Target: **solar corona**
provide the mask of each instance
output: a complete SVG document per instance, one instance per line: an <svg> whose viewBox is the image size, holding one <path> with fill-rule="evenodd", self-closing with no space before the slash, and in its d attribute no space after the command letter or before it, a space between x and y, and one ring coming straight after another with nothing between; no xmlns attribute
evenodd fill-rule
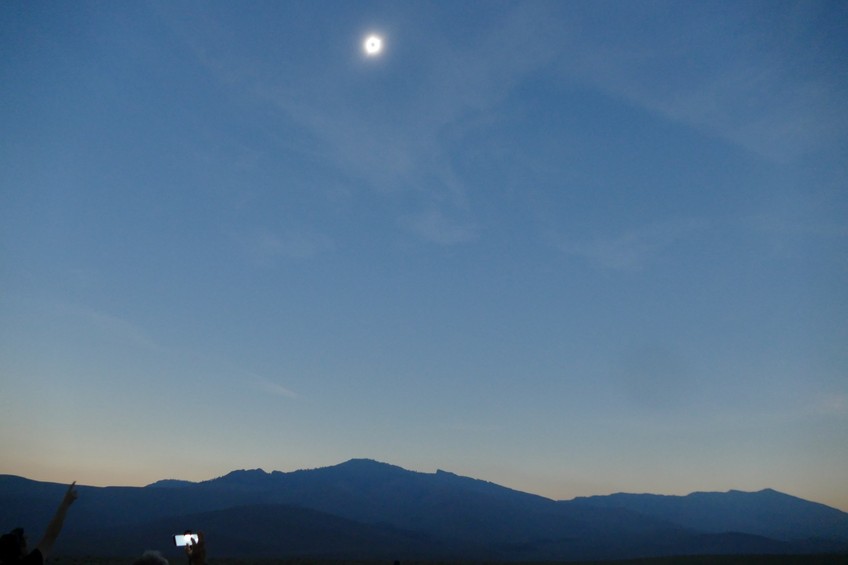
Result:
<svg viewBox="0 0 848 565"><path fill-rule="evenodd" d="M363 47L364 51L367 56L372 57L379 55L381 53L383 46L383 41L381 37L372 34L367 37L366 38L363 43Z"/></svg>

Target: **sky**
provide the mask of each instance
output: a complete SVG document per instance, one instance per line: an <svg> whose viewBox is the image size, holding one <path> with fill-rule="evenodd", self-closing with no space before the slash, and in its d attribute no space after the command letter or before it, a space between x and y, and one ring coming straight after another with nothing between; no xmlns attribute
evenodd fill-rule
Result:
<svg viewBox="0 0 848 565"><path fill-rule="evenodd" d="M424 473L441 469L556 499L626 491L667 494L772 488L848 511L848 7L844 2L497 2L2 2L0 18L0 473L91 485L143 485L162 479L208 480L239 468L291 471L368 457ZM383 40L381 53L367 57L362 44L372 32Z"/></svg>

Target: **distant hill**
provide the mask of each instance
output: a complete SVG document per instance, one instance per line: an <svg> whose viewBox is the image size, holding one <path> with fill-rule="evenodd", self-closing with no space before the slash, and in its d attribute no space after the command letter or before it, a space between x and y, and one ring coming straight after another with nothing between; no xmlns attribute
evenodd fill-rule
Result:
<svg viewBox="0 0 848 565"><path fill-rule="evenodd" d="M683 496L666 496L650 494L619 494L574 499L573 503L605 508L625 508L647 515L671 521L684 527L715 533L738 531L789 541L818 538L845 539L846 513L822 504L811 502L770 489L766 489L756 492L731 491L724 493L698 492Z"/></svg>
<svg viewBox="0 0 848 565"><path fill-rule="evenodd" d="M163 479L146 486L149 488L175 488L188 486L196 483L190 481L170 479Z"/></svg>
<svg viewBox="0 0 848 565"><path fill-rule="evenodd" d="M347 559L476 559L521 561L613 559L673 555L714 554L792 554L848 550L848 513L767 489L759 492L696 493L686 496L621 494L556 501L448 472L422 473L371 460L355 459L335 466L287 473L243 469L215 479L196 483L168 480L141 487L79 487L80 496L68 519L56 551L79 555L134 555L148 549L166 549L173 534L190 528L207 532L211 554L222 557L305 557ZM41 533L64 490L64 486L0 474L0 530L25 526L33 539Z"/></svg>

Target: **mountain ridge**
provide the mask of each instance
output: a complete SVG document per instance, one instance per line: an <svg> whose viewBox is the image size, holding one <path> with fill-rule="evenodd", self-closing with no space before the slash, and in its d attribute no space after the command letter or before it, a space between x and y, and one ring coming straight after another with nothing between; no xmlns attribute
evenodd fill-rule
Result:
<svg viewBox="0 0 848 565"><path fill-rule="evenodd" d="M206 481L193 482L168 479L142 487L79 487L80 497L66 526L66 552L80 553L136 548L141 539L149 545L187 528L206 530L219 556L317 556L340 558L450 558L518 561L543 560L611 559L704 553L800 553L848 550L848 513L768 488L759 491L693 492L686 496L620 493L558 501L443 470L424 473L369 459L354 459L333 466L287 472L243 468ZM65 486L0 474L0 529L8 530L21 524L34 531L45 525ZM109 538L109 543L90 542Z"/></svg>

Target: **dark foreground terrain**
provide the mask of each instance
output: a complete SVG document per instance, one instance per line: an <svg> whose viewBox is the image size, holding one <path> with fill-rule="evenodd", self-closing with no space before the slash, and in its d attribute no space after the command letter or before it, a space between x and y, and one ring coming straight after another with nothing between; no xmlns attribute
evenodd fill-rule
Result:
<svg viewBox="0 0 848 565"><path fill-rule="evenodd" d="M827 555L755 555L683 556L606 561L531 562L521 563L509 563L509 565L679 565L848 565L848 554L829 554ZM390 561L289 559L209 559L209 565L393 565ZM60 557L50 559L50 563L58 565L130 565L136 557L119 558ZM502 562L478 561L402 561L400 565L507 565ZM184 557L177 555L165 555L172 564L176 565L184 562Z"/></svg>
<svg viewBox="0 0 848 565"><path fill-rule="evenodd" d="M175 565L186 561L173 545L173 534L188 529L205 532L213 565L380 563L460 564L465 563L680 563L729 564L848 563L848 513L769 489L754 492L694 493L684 496L622 493L557 501L444 471L421 473L370 460L352 460L332 467L286 473L244 469L204 482L165 481L144 487L78 487L79 499L64 529L56 554L122 556L111 563L129 564L146 549L160 549ZM0 532L19 527L38 532L49 521L67 486L0 474ZM107 560L80 559L63 563L110 564ZM656 557L680 555L717 557L661 560ZM632 561L639 556L652 556L653 560Z"/></svg>

